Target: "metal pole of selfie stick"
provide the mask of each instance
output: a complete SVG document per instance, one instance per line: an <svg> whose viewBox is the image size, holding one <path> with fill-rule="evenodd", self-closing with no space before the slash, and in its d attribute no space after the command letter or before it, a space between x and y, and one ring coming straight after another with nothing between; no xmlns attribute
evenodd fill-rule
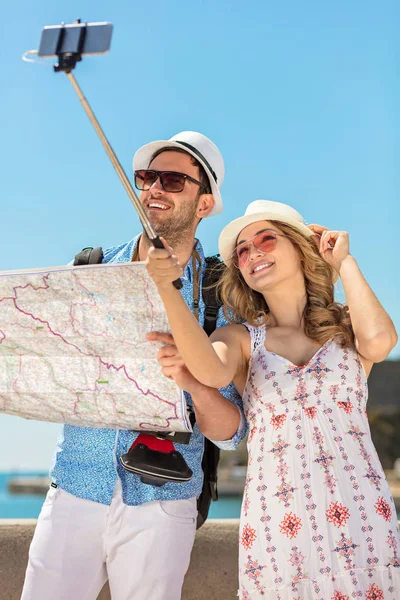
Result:
<svg viewBox="0 0 400 600"><path fill-rule="evenodd" d="M163 244L151 223L123 168L102 129L89 104L82 92L71 70L65 72L73 87L87 115L104 147L107 154L137 212L144 229L154 247L159 248L164 248ZM178 290L182 288L182 283L179 278L172 283Z"/></svg>

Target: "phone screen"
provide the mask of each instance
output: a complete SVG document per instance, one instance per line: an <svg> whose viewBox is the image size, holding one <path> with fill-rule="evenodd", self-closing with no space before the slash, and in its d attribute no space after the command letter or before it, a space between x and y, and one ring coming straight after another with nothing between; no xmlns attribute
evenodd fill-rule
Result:
<svg viewBox="0 0 400 600"><path fill-rule="evenodd" d="M38 53L39 57L56 57L57 55L69 52L74 53L78 51L81 32L83 27L86 27L86 31L81 55L94 54L101 54L107 52L110 48L112 32L113 27L111 23L102 22L100 23L76 23L68 25L63 25L47 26L43 28ZM60 37L62 31L62 41L58 49Z"/></svg>

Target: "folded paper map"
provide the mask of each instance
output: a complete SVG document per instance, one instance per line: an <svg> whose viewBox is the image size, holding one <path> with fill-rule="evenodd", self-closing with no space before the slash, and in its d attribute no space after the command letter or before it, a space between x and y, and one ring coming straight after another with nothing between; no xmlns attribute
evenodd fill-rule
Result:
<svg viewBox="0 0 400 600"><path fill-rule="evenodd" d="M170 431L191 431L183 394L173 381L163 376L156 357L160 345L146 340L147 331L169 331L166 314L155 285L149 277L143 263L109 264L0 273L0 411L25 418L94 427Z"/></svg>

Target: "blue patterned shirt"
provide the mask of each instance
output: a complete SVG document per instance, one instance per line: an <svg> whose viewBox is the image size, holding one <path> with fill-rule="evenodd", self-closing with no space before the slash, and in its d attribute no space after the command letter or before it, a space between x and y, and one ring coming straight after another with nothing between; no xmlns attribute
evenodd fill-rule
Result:
<svg viewBox="0 0 400 600"><path fill-rule="evenodd" d="M140 477L127 471L120 465L119 457L128 451L138 434L132 431L109 429L88 428L64 425L57 449L53 467L50 474L53 481L64 490L78 497L110 505L117 477L121 480L124 503L131 505L138 505L156 500L184 499L200 495L204 476L201 466L204 444L204 438L195 424L189 445L175 444L176 449L180 452L193 472L193 477L189 482L183 483L170 482L160 487L141 484ZM240 426L232 440L216 443L223 449L234 449L245 436L246 430L241 399L232 384L220 391L240 408L241 418ZM140 236L138 235L128 243L105 250L103 263L118 262L130 262ZM193 310L193 279L192 264L190 260L182 277L183 285L181 292L188 306ZM196 248L200 257L200 287L205 269L205 261L203 249L198 241ZM204 302L200 293L198 314L200 325L204 322ZM227 324L220 309L216 326L221 326ZM185 394L190 405L191 399L189 394Z"/></svg>

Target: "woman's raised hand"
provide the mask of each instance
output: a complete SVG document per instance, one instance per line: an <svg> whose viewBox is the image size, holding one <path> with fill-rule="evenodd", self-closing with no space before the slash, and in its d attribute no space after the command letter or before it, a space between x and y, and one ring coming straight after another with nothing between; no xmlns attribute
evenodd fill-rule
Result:
<svg viewBox="0 0 400 600"><path fill-rule="evenodd" d="M348 232L342 231L332 231L325 227L316 224L308 225L308 226L316 235L319 241L319 251L324 260L330 265L339 273L343 261L350 255L349 248L349 236Z"/></svg>
<svg viewBox="0 0 400 600"><path fill-rule="evenodd" d="M148 251L146 262L146 267L149 274L159 289L170 287L172 282L178 279L182 276L183 270L176 257L173 253L172 249L162 237L161 239L165 247L162 249L151 247Z"/></svg>

